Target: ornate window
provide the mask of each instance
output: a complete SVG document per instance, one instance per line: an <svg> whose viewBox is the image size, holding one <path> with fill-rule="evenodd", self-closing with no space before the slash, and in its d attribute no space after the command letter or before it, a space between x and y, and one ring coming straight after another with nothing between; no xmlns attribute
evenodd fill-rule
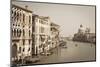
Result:
<svg viewBox="0 0 100 67"><path fill-rule="evenodd" d="M13 15L14 12L13 11L12 9L11 14L12 20L14 16Z"/></svg>
<svg viewBox="0 0 100 67"><path fill-rule="evenodd" d="M19 30L17 28L17 37L19 37Z"/></svg>
<svg viewBox="0 0 100 67"><path fill-rule="evenodd" d="M11 30L12 34L13 37L14 32L12 28L12 32Z"/></svg>
<svg viewBox="0 0 100 67"><path fill-rule="evenodd" d="M29 38L30 36L30 29L29 31Z"/></svg>
<svg viewBox="0 0 100 67"><path fill-rule="evenodd" d="M16 38L16 29L14 29L14 35Z"/></svg>
<svg viewBox="0 0 100 67"><path fill-rule="evenodd" d="M14 13L14 21L16 21L16 10Z"/></svg>
<svg viewBox="0 0 100 67"><path fill-rule="evenodd" d="M18 29L17 32L17 36L20 37L21 35L21 29Z"/></svg>
<svg viewBox="0 0 100 67"><path fill-rule="evenodd" d="M23 36L25 36L25 30L23 28Z"/></svg>
<svg viewBox="0 0 100 67"><path fill-rule="evenodd" d="M21 36L21 28L19 31L19 36Z"/></svg>
<svg viewBox="0 0 100 67"><path fill-rule="evenodd" d="M21 23L21 18L22 14L20 12L20 17L19 18Z"/></svg>
<svg viewBox="0 0 100 67"><path fill-rule="evenodd" d="M25 40L23 38L23 45L25 45Z"/></svg>

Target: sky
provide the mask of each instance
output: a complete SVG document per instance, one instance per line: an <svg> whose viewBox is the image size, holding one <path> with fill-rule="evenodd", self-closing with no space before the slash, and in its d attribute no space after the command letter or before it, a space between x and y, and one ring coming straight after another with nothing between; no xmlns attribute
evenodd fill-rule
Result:
<svg viewBox="0 0 100 67"><path fill-rule="evenodd" d="M12 3L19 6L24 8L26 4L27 6L28 4L28 9L34 12L32 13L35 14L42 16L49 16L51 21L59 25L60 25L60 35L66 37L72 36L76 33L77 33L79 26L82 24L84 28L89 27L91 32L91 33L95 33L95 6L83 6L77 5L59 4L44 3L28 2L19 2L13 1Z"/></svg>

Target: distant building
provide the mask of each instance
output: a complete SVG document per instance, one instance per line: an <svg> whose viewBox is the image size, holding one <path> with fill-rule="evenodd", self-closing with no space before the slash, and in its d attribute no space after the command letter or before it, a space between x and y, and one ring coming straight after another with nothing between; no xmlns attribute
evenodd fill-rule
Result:
<svg viewBox="0 0 100 67"><path fill-rule="evenodd" d="M54 23L51 23L51 37L52 45L49 47L53 48L57 47L59 44L59 35L60 31L59 30L60 26Z"/></svg>
<svg viewBox="0 0 100 67"><path fill-rule="evenodd" d="M74 34L73 40L75 41L88 42L95 43L96 41L96 34L94 33L90 33L90 29L89 28L83 29L85 28L81 28L84 26L80 25L80 28L79 28L77 33Z"/></svg>
<svg viewBox="0 0 100 67"><path fill-rule="evenodd" d="M86 28L85 33L90 33L90 28Z"/></svg>
<svg viewBox="0 0 100 67"><path fill-rule="evenodd" d="M96 41L96 34L94 33L88 33L87 32L86 37L87 42L95 43Z"/></svg>
<svg viewBox="0 0 100 67"><path fill-rule="evenodd" d="M78 33L82 34L85 33L85 29L82 24L81 26L80 24L80 28L78 29Z"/></svg>
<svg viewBox="0 0 100 67"><path fill-rule="evenodd" d="M23 8L16 5L12 5L11 10L11 25L12 23L11 27L12 39L11 37L12 41L12 46L11 44L12 50L11 48L12 54L12 61L17 60L19 60L25 58L27 56L31 56L31 53L32 49L31 51L32 41L32 36L31 38L32 32L31 33L32 29L32 11L28 10L27 8Z"/></svg>

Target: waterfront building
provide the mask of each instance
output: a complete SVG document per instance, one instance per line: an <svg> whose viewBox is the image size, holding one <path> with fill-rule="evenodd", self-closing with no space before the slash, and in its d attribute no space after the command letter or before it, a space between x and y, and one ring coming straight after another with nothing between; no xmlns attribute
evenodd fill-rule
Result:
<svg viewBox="0 0 100 67"><path fill-rule="evenodd" d="M86 28L86 29L82 27L84 26L80 25L80 28L79 28L77 33L74 34L73 40L76 41L86 42L95 43L96 41L96 34L95 33L91 33L90 30L90 28Z"/></svg>
<svg viewBox="0 0 100 67"><path fill-rule="evenodd" d="M20 7L16 5L12 4L11 9L11 31L12 29L11 34L12 37L11 38L12 43L11 41L12 46L11 44L12 50L11 48L12 53L11 51L12 59L12 61L23 59L27 56L31 56L31 53L32 49L31 51L32 41L32 36L31 38L32 32L32 11L28 10L28 6L25 6L25 8Z"/></svg>
<svg viewBox="0 0 100 67"><path fill-rule="evenodd" d="M51 37L52 45L49 47L53 48L57 47L59 44L59 35L60 31L59 30L60 26L52 22L51 25Z"/></svg>
<svg viewBox="0 0 100 67"><path fill-rule="evenodd" d="M32 52L33 50L32 54L35 55L39 54L43 52L45 52L49 50L49 47L51 43L50 42L50 36L51 36L50 32L51 34L50 30L50 26L51 22L49 17L46 17L37 15L33 15L32 18L33 19L32 22L32 36L33 44L32 48L33 46L32 50L33 48Z"/></svg>
<svg viewBox="0 0 100 67"><path fill-rule="evenodd" d="M85 33L85 29L81 23L79 30L78 28L78 33L80 34L84 34Z"/></svg>

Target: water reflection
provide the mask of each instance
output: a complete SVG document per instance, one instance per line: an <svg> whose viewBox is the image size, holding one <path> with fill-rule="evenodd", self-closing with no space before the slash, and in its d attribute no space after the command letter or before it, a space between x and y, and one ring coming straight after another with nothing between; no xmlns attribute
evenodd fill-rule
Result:
<svg viewBox="0 0 100 67"><path fill-rule="evenodd" d="M71 41L67 42L67 44L68 48L66 49L61 49L59 60L60 58L60 61L66 62L64 61L68 62L79 61L86 61L95 60L95 44L88 43L76 42ZM91 47L92 47L92 48L91 49Z"/></svg>
<svg viewBox="0 0 100 67"><path fill-rule="evenodd" d="M75 44L76 48L78 45L79 44Z"/></svg>
<svg viewBox="0 0 100 67"><path fill-rule="evenodd" d="M67 41L66 46L68 47L66 48L58 47L53 50L53 54L49 56L42 58L40 62L34 64L36 64L51 63L53 63L65 62L69 62L84 61L90 61L95 60L95 44L87 43L79 42Z"/></svg>

